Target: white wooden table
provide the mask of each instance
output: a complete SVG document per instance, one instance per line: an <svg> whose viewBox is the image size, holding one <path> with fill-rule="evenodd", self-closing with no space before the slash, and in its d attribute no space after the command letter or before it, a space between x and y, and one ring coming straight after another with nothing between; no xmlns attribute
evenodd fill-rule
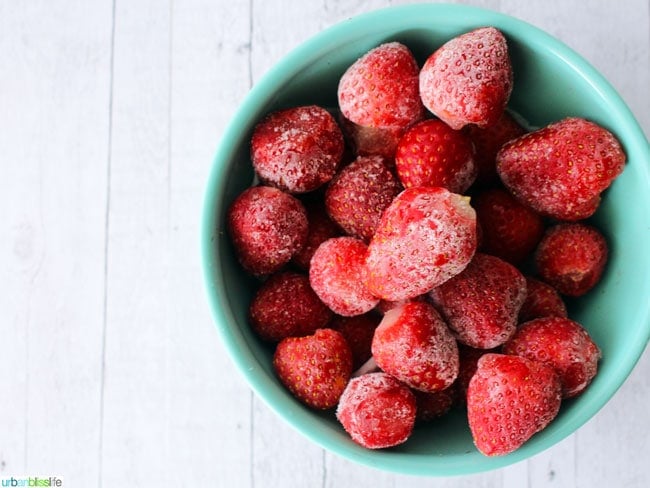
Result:
<svg viewBox="0 0 650 488"><path fill-rule="evenodd" d="M250 391L220 345L205 299L199 255L199 225L204 186L220 133L253 83L286 52L327 26L361 12L403 2L386 0L323 1L231 0L0 0L0 427L0 479L15 475L58 475L67 487L209 486L214 487L514 487L650 487L649 462L650 354L647 350L631 376L608 405L572 437L532 459L501 470L464 478L441 479L400 476L354 465L316 447L276 417ZM649 1L484 0L466 2L512 14L552 33L590 60L619 91L650 135Z"/></svg>

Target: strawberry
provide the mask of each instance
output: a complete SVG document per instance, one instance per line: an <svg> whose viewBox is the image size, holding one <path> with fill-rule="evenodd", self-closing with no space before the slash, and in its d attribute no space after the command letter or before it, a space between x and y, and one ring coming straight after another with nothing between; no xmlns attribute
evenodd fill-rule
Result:
<svg viewBox="0 0 650 488"><path fill-rule="evenodd" d="M291 193L303 193L316 189L333 177L342 157L344 146L343 134L332 115L322 107L311 105L288 108L273 112L260 121L254 129L251 141L251 155L253 166L262 182L274 186Z"/></svg>
<svg viewBox="0 0 650 488"><path fill-rule="evenodd" d="M557 415L561 402L561 384L557 374L553 368L543 363L518 356L495 354L484 354L479 360L476 371L469 384L467 395L468 420L474 443L479 451L487 456L496 456L508 454L521 446L536 433L545 428Z"/></svg>
<svg viewBox="0 0 650 488"><path fill-rule="evenodd" d="M463 270L473 256L476 246L476 218L467 198L450 192L441 187L413 187L405 190L397 196L383 214L377 229L368 247L366 284L370 291L380 298L390 301L409 299L425 293Z"/></svg>
<svg viewBox="0 0 650 488"><path fill-rule="evenodd" d="M556 316L559 317L567 317L567 311L566 306L562 298L556 290L551 286L541 281L530 276L526 276L526 285L527 291L526 298L519 312L519 322L522 323L537 318Z"/></svg>
<svg viewBox="0 0 650 488"><path fill-rule="evenodd" d="M324 204L320 201L310 200L304 201L305 208L307 213L308 227L308 232L306 242L303 248L294 254L292 261L295 265L303 270L308 270L312 256L323 241L333 237L337 237L341 235L341 230L337 224L331 220L325 209Z"/></svg>
<svg viewBox="0 0 650 488"><path fill-rule="evenodd" d="M260 276L271 274L279 270L290 261L293 256L304 247L307 239L308 227L306 211L301 202L292 196L276 188L263 186L249 187L238 195L229 208L227 214L227 225L236 254L242 267L250 274Z"/></svg>
<svg viewBox="0 0 650 488"><path fill-rule="evenodd" d="M339 123L342 129L344 136L351 147L353 153L357 156L372 156L376 155L384 157L388 166L390 167L394 166L394 162L395 154L399 140L403 134L405 129L401 127L369 127L356 124L347 119L341 115L339 118Z"/></svg>
<svg viewBox="0 0 650 488"><path fill-rule="evenodd" d="M593 288L600 280L608 258L608 247L605 238L595 227L582 223L565 223L555 225L547 230L535 252L535 263L538 273L544 281L550 284L561 294L575 297L583 295Z"/></svg>
<svg viewBox="0 0 650 488"><path fill-rule="evenodd" d="M418 89L418 81L419 67L410 50L399 42L389 42L372 49L352 64L341 77L338 87L338 100L340 109L344 117L356 124L369 127L404 128L421 118L424 112Z"/></svg>
<svg viewBox="0 0 650 488"><path fill-rule="evenodd" d="M379 301L364 285L366 272L365 263L367 247L363 241L348 236L329 239L321 244L314 254L311 260L309 274L311 286L319 297L331 310L340 315L347 316L361 315L373 309Z"/></svg>
<svg viewBox="0 0 650 488"><path fill-rule="evenodd" d="M496 156L501 147L506 143L526 133L526 129L508 112L504 111L502 115L494 124L484 128L474 125L468 125L463 129L473 143L475 148L475 161L478 168L478 174L475 181L475 186L480 187L491 187L496 185L500 181L496 169Z"/></svg>
<svg viewBox="0 0 650 488"><path fill-rule="evenodd" d="M263 340L277 342L289 336L299 336L311 334L328 324L333 315L327 306L323 304L311 288L308 276L303 274L290 271L283 271L271 276L264 282L256 293L249 307L249 321L254 330Z"/></svg>
<svg viewBox="0 0 650 488"><path fill-rule="evenodd" d="M478 173L474 158L474 149L470 140L463 132L454 130L442 121L435 119L430 119L418 123L406 130L396 147L395 162L398 176L405 188L416 186L441 186L455 193L464 193L470 186Z"/></svg>
<svg viewBox="0 0 650 488"><path fill-rule="evenodd" d="M525 278L514 266L494 256L477 253L467 267L460 273L432 290L430 296L434 304L443 315L459 342L478 349L490 349L505 343L514 334L517 324L519 310L526 296Z"/></svg>
<svg viewBox="0 0 650 488"><path fill-rule="evenodd" d="M456 400L457 396L457 384L453 383L449 388L434 392L425 392L417 390L413 390L416 400L417 410L416 417L416 421L427 422L443 416L450 411Z"/></svg>
<svg viewBox="0 0 650 488"><path fill-rule="evenodd" d="M577 221L591 216L599 206L601 194L623 170L626 157L620 144L613 134L596 124L581 118L570 117L515 139L504 145L497 155L497 170L503 182L515 197L541 214L563 221Z"/></svg>
<svg viewBox="0 0 650 488"><path fill-rule="evenodd" d="M454 129L458 130L468 124L475 124L481 127L487 127L496 123L504 111L511 93L513 77L506 39L500 31L492 27L483 27L451 39L429 56L421 70L419 83L421 98L426 108Z"/></svg>
<svg viewBox="0 0 650 488"><path fill-rule="evenodd" d="M428 392L440 391L450 386L458 375L458 351L456 341L437 311L428 302L419 302L411 302L387 312L377 328L372 343L372 354L377 365L385 372L393 376L412 388Z"/></svg>
<svg viewBox="0 0 650 488"><path fill-rule="evenodd" d="M481 250L485 253L494 255L515 265L519 265L533 252L543 235L545 226L541 216L531 209L522 204L506 191L500 188L491 188L480 193L474 198L473 203L481 230Z"/></svg>
<svg viewBox="0 0 650 488"><path fill-rule="evenodd" d="M279 342L273 355L273 366L278 377L287 389L298 399L305 404L316 409L328 409L336 406L351 376L352 370L352 355L349 347L343 336L339 332L329 329L319 329L313 335L301 337L292 337L286 338Z"/></svg>
<svg viewBox="0 0 650 488"><path fill-rule="evenodd" d="M339 316L335 316L330 323L329 327L340 332L344 336L350 347L353 355L353 368L355 371L371 358L371 346L374 333L382 317L373 311L365 314L349 317Z"/></svg>
<svg viewBox="0 0 650 488"><path fill-rule="evenodd" d="M404 443L411 435L416 420L416 400L410 389L388 374L381 372L375 372L362 375L351 379L341 397L336 412L337 418L354 442L366 448L373 449L380 449L394 446Z"/></svg>
<svg viewBox="0 0 650 488"><path fill-rule="evenodd" d="M360 156L353 162L341 170L329 184L325 194L325 206L330 217L348 234L369 241L373 235L383 212L402 189L398 180L386 166L382 156Z"/></svg>
<svg viewBox="0 0 650 488"><path fill-rule="evenodd" d="M562 398L568 398L578 396L588 386L596 375L601 352L588 333L580 324L565 317L546 317L533 320L522 324L513 337L503 347L503 352L524 357L545 363L554 368L559 375L562 387Z"/></svg>

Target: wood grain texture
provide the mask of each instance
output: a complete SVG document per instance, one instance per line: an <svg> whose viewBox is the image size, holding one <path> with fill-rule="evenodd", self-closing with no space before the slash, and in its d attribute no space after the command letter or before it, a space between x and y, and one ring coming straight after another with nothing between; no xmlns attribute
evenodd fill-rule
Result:
<svg viewBox="0 0 650 488"><path fill-rule="evenodd" d="M314 445L272 413L250 390L220 344L204 297L199 248L200 219L204 187L219 136L254 82L290 50L325 27L371 9L416 2L395 0L164 0L53 0L0 3L0 252L0 334L4 362L0 372L0 477L18 474L62 475L68 487L195 486L258 488L292 487L455 488L650 487L650 474L641 453L649 452L647 404L650 400L650 354L646 351L631 376L606 406L577 433L535 457L500 470L467 477L434 479L395 475L351 463ZM647 1L473 0L459 2L502 11L542 28L569 45L600 70L627 102L646 133L650 135L650 8Z"/></svg>

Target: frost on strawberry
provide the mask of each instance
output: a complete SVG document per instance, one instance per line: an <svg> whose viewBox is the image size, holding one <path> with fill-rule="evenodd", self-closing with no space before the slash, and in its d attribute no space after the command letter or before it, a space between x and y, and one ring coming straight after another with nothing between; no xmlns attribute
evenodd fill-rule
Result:
<svg viewBox="0 0 650 488"><path fill-rule="evenodd" d="M244 190L233 202L227 211L227 220L228 230L238 259L244 269L252 275L261 276L271 274L279 270L291 260L293 256L303 248L306 242L308 233L308 223L305 209L301 202L292 196L276 188L263 186L256 186Z"/></svg>
<svg viewBox="0 0 650 488"><path fill-rule="evenodd" d="M513 338L504 345L503 352L507 354L512 354L543 362L554 368L559 375L562 386L562 394L563 398L575 397L584 391L596 375L601 352L588 333L579 323L564 317L546 317L529 321L521 325Z"/></svg>
<svg viewBox="0 0 650 488"><path fill-rule="evenodd" d="M427 302L418 301L408 303L387 312L375 332L372 344L372 353L376 363L383 371L390 374L412 388L427 392L434 392L446 389L454 382L458 374L459 361L456 341L438 312Z"/></svg>
<svg viewBox="0 0 650 488"><path fill-rule="evenodd" d="M413 187L405 190L397 196L383 214L377 229L368 247L366 285L371 292L384 300L395 301L413 298L426 292L462 271L472 258L476 249L476 216L466 197L452 193L441 187Z"/></svg>
<svg viewBox="0 0 650 488"><path fill-rule="evenodd" d="M341 397L336 412L337 418L355 443L370 449L378 449L391 447L404 443L412 433L416 418L416 400L414 395L408 387L384 372L376 372L359 376L351 379Z"/></svg>
<svg viewBox="0 0 650 488"><path fill-rule="evenodd" d="M426 61L420 73L420 92L424 105L434 114L453 128L458 130L469 124L475 124L481 127L487 127L496 123L504 111L512 90L513 76L506 39L500 31L492 27L483 27L461 35L450 40L433 53Z"/></svg>
<svg viewBox="0 0 650 488"><path fill-rule="evenodd" d="M503 344L515 333L520 308L526 297L526 286L525 279L518 269L497 257L481 253L477 253L467 267L460 273L431 291L430 296L435 306L440 310L459 342L477 349L491 349Z"/></svg>
<svg viewBox="0 0 650 488"><path fill-rule="evenodd" d="M344 143L343 135L333 116L324 108L314 105L287 108L276 111L268 115L255 126L251 141L251 157L253 166L262 182L279 188L290 193L302 193L314 190L330 180L334 175L343 155Z"/></svg>
<svg viewBox="0 0 650 488"><path fill-rule="evenodd" d="M613 134L597 124L578 117L570 117L510 141L497 154L497 170L502 181L515 197L541 214L563 221L576 221L592 216L599 206L601 194L624 169L626 157L619 142Z"/></svg>
<svg viewBox="0 0 650 488"><path fill-rule="evenodd" d="M600 280L608 259L608 246L605 237L593 226L582 223L562 223L549 228L544 235L535 252L535 267L542 280L550 284L561 294L574 297L582 296L592 289Z"/></svg>
<svg viewBox="0 0 650 488"><path fill-rule="evenodd" d="M396 42L389 42L372 49L352 64L341 77L338 87L338 99L340 109L344 117L356 124L369 127L404 128L421 119L425 110L420 99L418 84L419 67L411 51L403 44Z"/></svg>

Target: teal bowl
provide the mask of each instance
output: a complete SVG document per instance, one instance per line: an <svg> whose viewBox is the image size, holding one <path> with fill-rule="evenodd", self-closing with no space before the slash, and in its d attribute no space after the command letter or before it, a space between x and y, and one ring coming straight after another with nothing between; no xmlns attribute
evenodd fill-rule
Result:
<svg viewBox="0 0 650 488"><path fill-rule="evenodd" d="M332 452L357 463L396 473L429 476L443 476L469 474L499 468L533 456L566 438L599 411L625 381L647 345L650 333L650 149L644 133L617 92L590 64L558 40L525 22L491 11L459 5L419 4L382 9L346 20L317 34L284 57L252 88L222 135L206 189L202 227L202 257L207 296L218 332L233 361L255 392L273 411L310 440ZM586 327L603 352L598 375L582 396L565 402L554 422L516 451L503 457L486 458L474 448L464 411L456 411L437 421L417 427L408 442L387 450L367 450L353 443L338 423L333 412L317 413L297 402L278 381L272 369L272 348L258 340L247 323L247 307L257 284L244 275L236 259L226 232L225 215L230 202L254 180L249 154L249 141L254 124L270 111L284 107L315 103L327 107L336 106L336 91L339 78L348 66L368 50L386 41L399 41L409 46L420 63L447 39L477 27L493 25L507 36L514 70L514 89L509 106L536 127L573 115L591 119L612 131L621 142L629 159L625 171L609 188L593 221L607 236L612 252L603 280L586 298L568 303L570 315Z"/></svg>

